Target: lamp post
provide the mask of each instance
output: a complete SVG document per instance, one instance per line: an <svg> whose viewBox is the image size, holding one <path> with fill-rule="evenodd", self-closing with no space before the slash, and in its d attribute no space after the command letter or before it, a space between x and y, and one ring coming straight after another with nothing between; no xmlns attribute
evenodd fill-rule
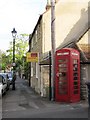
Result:
<svg viewBox="0 0 90 120"><path fill-rule="evenodd" d="M13 75L12 86L12 90L15 90L15 81L16 77L15 70L15 41L17 33L18 32L14 29L16 28L13 28L13 31L11 31L13 39Z"/></svg>

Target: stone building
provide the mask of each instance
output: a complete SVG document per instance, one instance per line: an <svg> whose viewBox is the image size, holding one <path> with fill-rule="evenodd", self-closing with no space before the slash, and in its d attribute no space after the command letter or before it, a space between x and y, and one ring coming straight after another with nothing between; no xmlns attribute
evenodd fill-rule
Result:
<svg viewBox="0 0 90 120"><path fill-rule="evenodd" d="M55 34L56 50L61 49L67 47L75 48L76 49L80 52L81 74L81 97L82 99L86 99L87 95L87 89L85 83L89 78L90 77L88 73L88 72L90 69L89 63L90 57L89 51L90 43L89 37L90 31L90 27L89 11L89 0L78 1L74 0L57 0L55 6ZM41 15L40 16L31 36L29 41L30 49L31 52L39 52L39 62L37 63L31 63L31 88L32 86L35 90L37 92L43 96L48 96L49 91L50 79L50 54L49 54L51 50L51 9L49 1L47 2L46 11Z"/></svg>
<svg viewBox="0 0 90 120"><path fill-rule="evenodd" d="M29 51L32 52L38 52L39 56L39 62L42 54L42 16L41 14L36 25L31 36L30 35L29 46ZM33 64L31 61L31 77L30 84L31 82L31 87L35 89L35 92L36 90L39 94L40 92L40 68L39 63L34 62Z"/></svg>

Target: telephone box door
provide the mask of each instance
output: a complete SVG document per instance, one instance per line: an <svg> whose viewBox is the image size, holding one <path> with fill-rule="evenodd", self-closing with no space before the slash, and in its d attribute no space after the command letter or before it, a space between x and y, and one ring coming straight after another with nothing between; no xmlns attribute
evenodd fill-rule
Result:
<svg viewBox="0 0 90 120"><path fill-rule="evenodd" d="M69 79L68 81L69 77L68 79L69 75L69 72L68 74L69 68L69 57L68 56L69 52L60 53L58 50L56 53L56 80L55 84L56 82L55 87L56 85L55 89L56 93L55 91L56 98L55 96L57 102L58 101L62 101L63 102L68 101L69 97Z"/></svg>

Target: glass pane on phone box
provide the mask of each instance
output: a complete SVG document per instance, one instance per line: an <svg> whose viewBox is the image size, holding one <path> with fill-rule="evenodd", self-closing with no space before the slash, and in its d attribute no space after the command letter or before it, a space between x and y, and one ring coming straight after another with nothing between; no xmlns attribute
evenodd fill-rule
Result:
<svg viewBox="0 0 90 120"><path fill-rule="evenodd" d="M59 81L62 82L62 81L66 81L66 79L62 77L59 77Z"/></svg>
<svg viewBox="0 0 90 120"><path fill-rule="evenodd" d="M74 77L74 80L78 80L78 77Z"/></svg>
<svg viewBox="0 0 90 120"><path fill-rule="evenodd" d="M77 68L79 66L77 64L73 64L73 67Z"/></svg>
<svg viewBox="0 0 90 120"><path fill-rule="evenodd" d="M61 95L66 94L67 94L67 91L63 91L59 90L59 94L63 94Z"/></svg>
<svg viewBox="0 0 90 120"><path fill-rule="evenodd" d="M62 77L59 77L59 80L66 80L66 76Z"/></svg>
<svg viewBox="0 0 90 120"><path fill-rule="evenodd" d="M73 94L78 94L78 90L73 92L75 93Z"/></svg>
<svg viewBox="0 0 90 120"><path fill-rule="evenodd" d="M60 59L59 61L60 63L65 62L67 62L67 59Z"/></svg>
<svg viewBox="0 0 90 120"><path fill-rule="evenodd" d="M73 76L77 77L78 75L78 73L73 73Z"/></svg>
<svg viewBox="0 0 90 120"><path fill-rule="evenodd" d="M78 69L74 67L73 66L73 71L77 71Z"/></svg>
<svg viewBox="0 0 90 120"><path fill-rule="evenodd" d="M74 89L78 89L78 86L74 86Z"/></svg>
<svg viewBox="0 0 90 120"><path fill-rule="evenodd" d="M74 59L73 62L75 64L79 63L78 62L78 60Z"/></svg>
<svg viewBox="0 0 90 120"><path fill-rule="evenodd" d="M66 67L68 65L64 63L63 64L59 64L59 67Z"/></svg>
<svg viewBox="0 0 90 120"><path fill-rule="evenodd" d="M66 76L66 72L60 72L60 76Z"/></svg>
<svg viewBox="0 0 90 120"><path fill-rule="evenodd" d="M59 71L62 72L66 72L67 70L67 68L59 68Z"/></svg>
<svg viewBox="0 0 90 120"><path fill-rule="evenodd" d="M74 82L74 85L78 85L78 82Z"/></svg>

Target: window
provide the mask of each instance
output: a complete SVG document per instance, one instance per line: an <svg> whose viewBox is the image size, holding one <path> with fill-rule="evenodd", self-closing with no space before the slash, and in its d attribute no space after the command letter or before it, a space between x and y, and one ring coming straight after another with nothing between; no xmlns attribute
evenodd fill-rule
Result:
<svg viewBox="0 0 90 120"><path fill-rule="evenodd" d="M36 38L36 39L35 39L37 43L37 30L36 31L36 36L35 34Z"/></svg>
<svg viewBox="0 0 90 120"><path fill-rule="evenodd" d="M33 49L33 38L32 40L31 46Z"/></svg>
<svg viewBox="0 0 90 120"><path fill-rule="evenodd" d="M36 63L36 78L38 78L38 63Z"/></svg>
<svg viewBox="0 0 90 120"><path fill-rule="evenodd" d="M32 62L31 65L31 77L33 77L33 71Z"/></svg>

